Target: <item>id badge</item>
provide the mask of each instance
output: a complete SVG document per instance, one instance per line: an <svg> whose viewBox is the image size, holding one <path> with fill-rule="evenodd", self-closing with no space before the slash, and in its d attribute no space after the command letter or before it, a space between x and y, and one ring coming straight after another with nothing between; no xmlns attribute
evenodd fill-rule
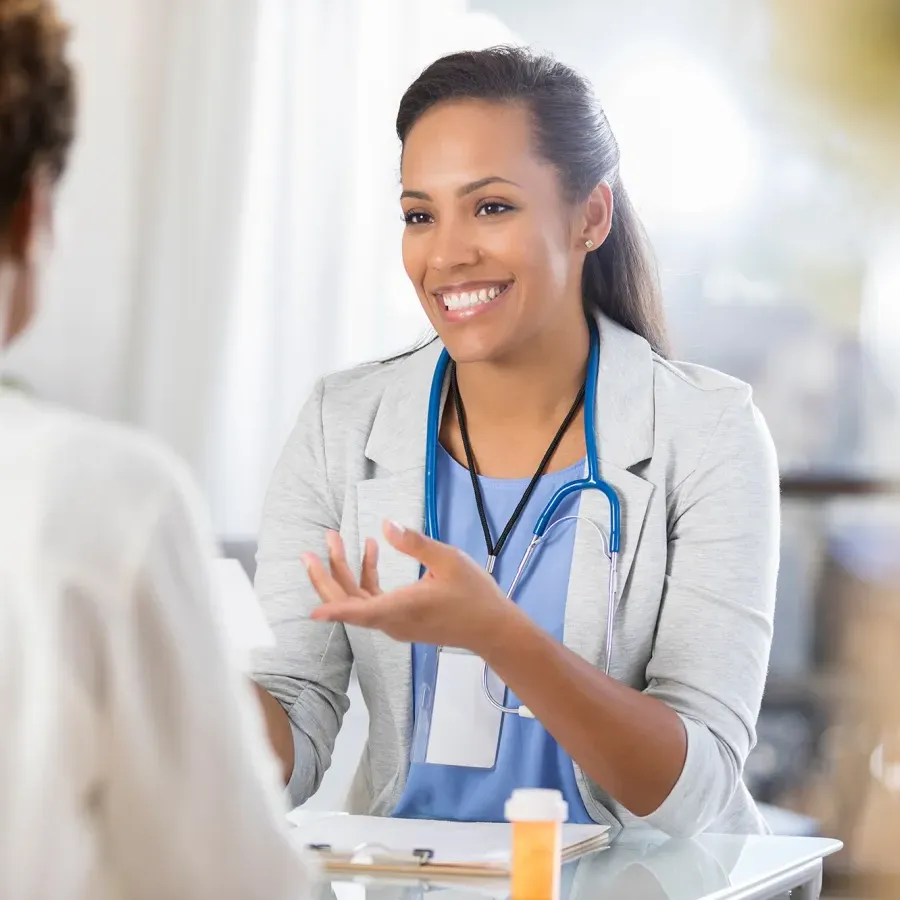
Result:
<svg viewBox="0 0 900 900"><path fill-rule="evenodd" d="M437 654L437 665L427 733L422 736L424 745L419 752L422 761L430 764L488 769L495 767L503 715L485 696L482 684L484 663L481 658L468 652L451 648L442 648ZM488 684L494 698L503 698L506 688L497 676L489 671Z"/></svg>

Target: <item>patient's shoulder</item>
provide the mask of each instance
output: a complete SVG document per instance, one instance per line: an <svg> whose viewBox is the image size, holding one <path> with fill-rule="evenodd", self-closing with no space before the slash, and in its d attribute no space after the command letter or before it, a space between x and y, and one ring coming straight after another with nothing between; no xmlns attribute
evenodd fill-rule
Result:
<svg viewBox="0 0 900 900"><path fill-rule="evenodd" d="M202 505L186 466L158 440L125 426L40 404L21 406L13 427L19 450L3 462L21 481L19 493L22 509L36 509L36 542L47 552L73 561L80 558L89 566L101 561L104 566L138 557L160 520L174 507L194 510Z"/></svg>
<svg viewBox="0 0 900 900"><path fill-rule="evenodd" d="M174 453L153 437L128 427L68 413L60 413L48 462L58 487L82 496L86 501L88 493L107 507L125 507L137 512L135 506L158 503L160 499L187 488L191 482L186 467Z"/></svg>

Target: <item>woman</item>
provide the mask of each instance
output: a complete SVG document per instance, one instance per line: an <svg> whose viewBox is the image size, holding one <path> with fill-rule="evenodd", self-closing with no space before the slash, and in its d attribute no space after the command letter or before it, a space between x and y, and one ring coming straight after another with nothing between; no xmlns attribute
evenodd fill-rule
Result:
<svg viewBox="0 0 900 900"><path fill-rule="evenodd" d="M659 294L643 235L618 176L618 146L585 81L564 65L521 49L497 48L442 58L423 72L402 99L396 126L402 145L403 262L439 340L400 359L325 378L306 405L274 474L260 538L258 588L279 639L279 651L259 656L255 669L270 729L295 803L313 794L327 766L344 711L351 665L355 663L372 724L350 802L351 809L375 814L474 820L503 819L503 801L517 785L552 787L565 793L572 820L657 828L674 835L764 831L764 824L740 777L754 739L771 638L779 535L777 466L770 439L745 385L711 370L669 362ZM589 439L599 444L600 473L621 504L621 546L611 648L607 646L609 560L594 526L606 532L612 506L601 490L571 494L510 600L506 597L541 511L558 488L584 473ZM422 536L430 381L443 346L453 361L435 387L442 414L434 463L439 543ZM435 648L461 648L488 662L493 699L535 716L501 714L495 728L481 699L481 661ZM598 375L593 407L580 403L592 370ZM599 372L591 368L592 328L599 332ZM457 715L466 702L479 724Z"/></svg>
<svg viewBox="0 0 900 900"><path fill-rule="evenodd" d="M307 882L287 835L276 772L252 695L230 667L211 607L208 562L215 553L195 493L180 466L158 448L119 429L56 410L0 388L0 896L7 900L167 897L173 900L295 898ZM42 246L50 231L53 186L63 169L73 131L74 87L66 52L66 31L50 0L0 0L0 352L29 324L34 312Z"/></svg>

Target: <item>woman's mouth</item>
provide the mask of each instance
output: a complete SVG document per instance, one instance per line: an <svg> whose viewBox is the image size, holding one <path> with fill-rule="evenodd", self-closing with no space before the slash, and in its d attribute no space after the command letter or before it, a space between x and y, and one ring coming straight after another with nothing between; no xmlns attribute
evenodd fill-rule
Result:
<svg viewBox="0 0 900 900"><path fill-rule="evenodd" d="M487 305L505 293L513 282L499 282L493 284L481 286L455 292L445 292L437 293L445 311L453 313L465 313Z"/></svg>

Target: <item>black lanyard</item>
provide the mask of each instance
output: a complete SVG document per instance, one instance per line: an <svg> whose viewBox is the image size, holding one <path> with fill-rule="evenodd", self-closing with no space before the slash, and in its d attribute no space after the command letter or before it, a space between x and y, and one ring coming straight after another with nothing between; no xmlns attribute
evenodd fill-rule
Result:
<svg viewBox="0 0 900 900"><path fill-rule="evenodd" d="M478 473L468 431L465 412L458 384L455 364L451 366L451 383L457 416L478 512L482 525L488 556L486 567L487 573L492 573L497 559L510 534L521 515L551 459L582 404L585 396L585 385L582 385L572 406L548 448L540 464L496 543L492 543L490 529L484 507L483 496L478 478Z"/></svg>

